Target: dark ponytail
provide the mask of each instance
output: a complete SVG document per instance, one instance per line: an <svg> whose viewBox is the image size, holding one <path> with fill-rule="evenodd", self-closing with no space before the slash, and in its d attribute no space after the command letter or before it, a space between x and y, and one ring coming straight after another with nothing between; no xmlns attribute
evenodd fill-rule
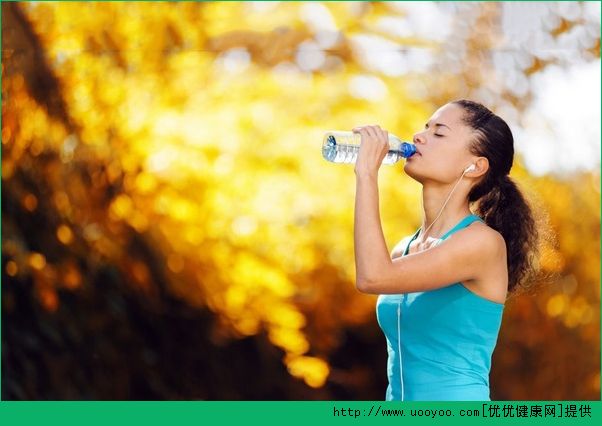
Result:
<svg viewBox="0 0 602 426"><path fill-rule="evenodd" d="M513 163L514 152L512 132L506 122L481 104L467 100L459 100L454 102L465 110L464 122L474 130L476 136L470 146L470 151L475 155L485 157L489 160L489 170L481 181L472 188L468 196L469 202L476 202L478 206L475 212L492 228L499 232L506 241L508 274L508 291L513 292L519 288L528 288L537 273L540 233L532 209L515 183L508 175Z"/></svg>

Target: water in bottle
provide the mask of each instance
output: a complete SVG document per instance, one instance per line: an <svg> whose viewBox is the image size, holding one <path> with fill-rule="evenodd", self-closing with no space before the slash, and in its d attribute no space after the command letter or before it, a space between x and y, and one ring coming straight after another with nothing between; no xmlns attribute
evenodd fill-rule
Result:
<svg viewBox="0 0 602 426"><path fill-rule="evenodd" d="M348 131L330 131L325 134L322 149L322 155L327 160L336 163L343 163L354 164L358 156L361 139L361 134ZM403 141L394 135L388 134L390 149L384 158L382 164L389 165L394 164L402 158L408 158L416 152L416 148L413 144Z"/></svg>

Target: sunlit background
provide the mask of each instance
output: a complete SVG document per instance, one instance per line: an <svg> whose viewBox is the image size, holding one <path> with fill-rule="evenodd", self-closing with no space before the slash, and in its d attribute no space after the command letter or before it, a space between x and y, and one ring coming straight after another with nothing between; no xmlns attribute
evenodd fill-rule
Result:
<svg viewBox="0 0 602 426"><path fill-rule="evenodd" d="M516 157L512 174L554 236L545 240L541 265L546 276L532 292L508 300L491 372L491 398L505 400L600 399L600 2L417 3L397 2L170 2L35 2L2 4L2 399L72 399L349 400L384 399L386 386L386 342L375 320L375 297L359 293L354 286L353 225L354 167L329 163L320 156L323 131L376 123L408 141L438 107L455 98L469 98L482 102L508 121L515 135ZM397 166L381 169L381 212L388 248L420 226L420 187Z"/></svg>

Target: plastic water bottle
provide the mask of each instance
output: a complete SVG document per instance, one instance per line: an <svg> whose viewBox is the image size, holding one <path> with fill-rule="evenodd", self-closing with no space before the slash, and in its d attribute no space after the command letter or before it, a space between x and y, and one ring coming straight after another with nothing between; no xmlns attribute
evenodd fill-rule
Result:
<svg viewBox="0 0 602 426"><path fill-rule="evenodd" d="M322 154L325 159L331 162L340 163L354 164L357 158L361 141L361 134L348 131L330 131L325 133L322 148ZM402 158L408 158L416 152L416 148L413 144L403 141L394 135L388 134L390 149L384 158L382 164L391 165L396 163Z"/></svg>

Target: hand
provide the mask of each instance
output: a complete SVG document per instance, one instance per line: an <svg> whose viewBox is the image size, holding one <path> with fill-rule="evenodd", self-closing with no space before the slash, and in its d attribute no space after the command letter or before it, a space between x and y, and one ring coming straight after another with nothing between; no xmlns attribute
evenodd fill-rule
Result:
<svg viewBox="0 0 602 426"><path fill-rule="evenodd" d="M387 130L382 130L377 124L372 126L361 126L353 128L352 131L361 135L361 142L358 157L356 161L354 170L356 174L360 173L377 174L384 158L390 149Z"/></svg>

